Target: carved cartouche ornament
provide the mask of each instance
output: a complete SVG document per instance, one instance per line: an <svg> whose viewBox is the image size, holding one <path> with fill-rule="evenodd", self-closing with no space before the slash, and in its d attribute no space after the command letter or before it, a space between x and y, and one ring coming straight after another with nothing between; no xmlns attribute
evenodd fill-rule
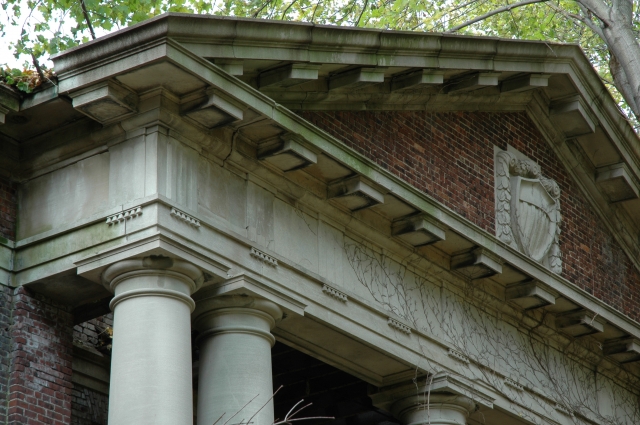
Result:
<svg viewBox="0 0 640 425"><path fill-rule="evenodd" d="M496 156L496 234L500 240L546 266L559 275L563 271L559 241L561 218L560 209L560 189L554 180L542 176L540 166L529 159L519 159L511 153L501 150Z"/></svg>

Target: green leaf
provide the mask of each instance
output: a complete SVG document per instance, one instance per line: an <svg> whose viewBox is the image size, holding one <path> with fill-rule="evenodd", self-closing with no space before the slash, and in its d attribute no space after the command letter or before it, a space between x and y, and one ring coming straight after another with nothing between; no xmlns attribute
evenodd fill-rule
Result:
<svg viewBox="0 0 640 425"><path fill-rule="evenodd" d="M16 86L18 89L27 93L29 93L32 91L28 83L23 81L21 81L17 83Z"/></svg>

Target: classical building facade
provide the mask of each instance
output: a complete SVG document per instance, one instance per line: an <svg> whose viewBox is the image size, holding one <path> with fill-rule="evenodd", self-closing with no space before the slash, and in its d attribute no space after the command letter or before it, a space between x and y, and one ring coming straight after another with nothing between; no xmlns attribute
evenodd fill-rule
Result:
<svg viewBox="0 0 640 425"><path fill-rule="evenodd" d="M28 96L0 86L0 279L3 301L0 310L0 422L10 424L268 425L311 417L309 424L415 425L640 424L640 273L640 143L578 46L447 35L399 32L169 13L54 56L57 79Z"/></svg>

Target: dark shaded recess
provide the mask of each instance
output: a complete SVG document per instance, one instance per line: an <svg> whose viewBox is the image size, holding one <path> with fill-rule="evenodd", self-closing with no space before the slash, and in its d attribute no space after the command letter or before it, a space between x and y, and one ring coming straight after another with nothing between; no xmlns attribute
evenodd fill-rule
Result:
<svg viewBox="0 0 640 425"><path fill-rule="evenodd" d="M78 306L72 310L74 318L74 325L77 325L100 316L111 313L109 305L112 298L111 296L106 298Z"/></svg>
<svg viewBox="0 0 640 425"><path fill-rule="evenodd" d="M371 400L368 396L370 385L364 381L299 351L277 342L272 350L272 366L274 386L274 391L283 386L275 397L274 402L276 421L283 419L287 413L295 404L304 399L299 407L309 403L314 403L295 416L300 418L318 416L333 416L336 420L308 420L296 422L301 425L317 425L321 424L342 425L374 425L384 422L398 422L387 413L372 406Z"/></svg>

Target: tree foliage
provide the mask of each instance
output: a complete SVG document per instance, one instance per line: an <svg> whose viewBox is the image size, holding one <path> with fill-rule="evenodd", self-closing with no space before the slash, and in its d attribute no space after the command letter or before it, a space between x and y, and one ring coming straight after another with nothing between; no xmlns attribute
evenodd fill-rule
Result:
<svg viewBox="0 0 640 425"><path fill-rule="evenodd" d="M101 34L133 24L165 12L202 13L245 17L302 21L323 24L417 31L449 32L510 38L556 41L579 44L623 107L629 107L637 117L640 112L640 65L627 63L640 55L637 39L640 15L632 0L335 0L156 0L3 0L2 7L4 15L0 21L0 35L11 25L21 25L21 35L12 44L15 56L32 55L36 58L63 50L85 42ZM616 46L615 40L628 39L630 33L638 54L627 55L628 46ZM628 30L623 37L618 33L608 37L607 31L618 27ZM627 75L635 68L637 77Z"/></svg>

